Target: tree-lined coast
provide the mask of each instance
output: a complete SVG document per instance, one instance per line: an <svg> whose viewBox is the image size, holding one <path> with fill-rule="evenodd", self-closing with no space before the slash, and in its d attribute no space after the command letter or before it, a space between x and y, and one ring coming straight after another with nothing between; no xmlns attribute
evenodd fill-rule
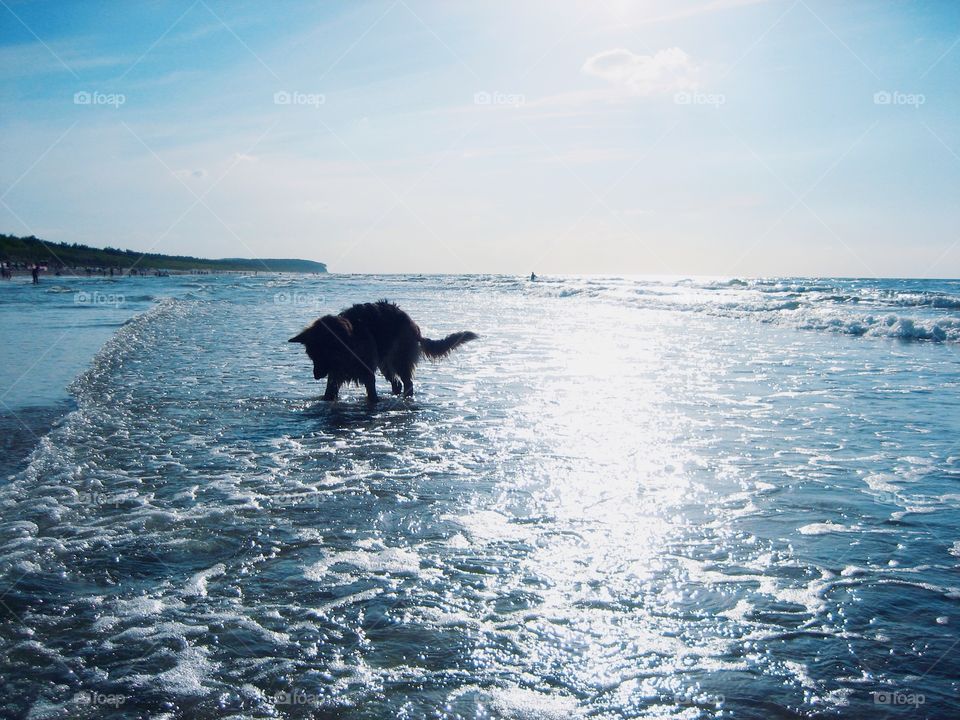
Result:
<svg viewBox="0 0 960 720"><path fill-rule="evenodd" d="M45 268L47 272L105 274L112 270L118 274L154 274L160 272L226 272L230 271L324 273L328 271L324 263L303 259L237 258L213 259L155 253L145 253L133 250L108 247L100 249L77 243L51 242L31 236L22 237L0 233L0 263L13 272L30 272L36 265Z"/></svg>

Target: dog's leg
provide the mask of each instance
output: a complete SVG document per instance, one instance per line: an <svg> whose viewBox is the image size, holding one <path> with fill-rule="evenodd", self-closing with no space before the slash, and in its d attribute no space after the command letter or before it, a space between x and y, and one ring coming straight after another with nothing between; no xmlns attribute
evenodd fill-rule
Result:
<svg viewBox="0 0 960 720"><path fill-rule="evenodd" d="M369 402L376 402L378 398L376 390L376 375L372 372L362 379L366 390L367 396Z"/></svg>
<svg viewBox="0 0 960 720"><path fill-rule="evenodd" d="M337 399L341 383L332 376L328 376L325 392L322 399L325 401L334 401Z"/></svg>
<svg viewBox="0 0 960 720"><path fill-rule="evenodd" d="M403 393L404 397L412 397L414 393L413 380L416 365L421 353L419 337L420 335L419 330L413 324L413 331L405 341L401 356L397 368L397 373L402 381Z"/></svg>
<svg viewBox="0 0 960 720"><path fill-rule="evenodd" d="M389 366L381 365L381 372L386 380L391 384L391 390L392 394L397 395L401 394L402 390L402 385L395 371Z"/></svg>

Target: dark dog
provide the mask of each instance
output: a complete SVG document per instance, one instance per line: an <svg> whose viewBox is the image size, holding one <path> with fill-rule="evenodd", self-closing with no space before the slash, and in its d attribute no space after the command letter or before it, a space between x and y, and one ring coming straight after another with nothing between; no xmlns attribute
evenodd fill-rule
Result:
<svg viewBox="0 0 960 720"><path fill-rule="evenodd" d="M341 385L350 382L364 385L369 400L377 400L375 373L377 368L390 383L394 394L413 395L413 372L421 357L441 358L463 343L479 338L476 334L469 331L454 333L441 340L433 340L423 337L419 328L408 315L393 303L383 300L375 303L357 304L337 315L326 315L288 341L303 344L314 365L314 379L328 378L323 400L336 400Z"/></svg>

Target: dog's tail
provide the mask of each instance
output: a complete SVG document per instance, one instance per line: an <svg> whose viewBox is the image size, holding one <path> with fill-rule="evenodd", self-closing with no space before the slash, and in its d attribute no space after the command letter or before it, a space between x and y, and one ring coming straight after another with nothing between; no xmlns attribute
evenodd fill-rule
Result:
<svg viewBox="0 0 960 720"><path fill-rule="evenodd" d="M470 331L464 331L451 334L441 340L434 340L427 338L421 338L420 342L422 350L427 357L436 359L445 357L453 350L464 343L473 340L478 339L478 335Z"/></svg>

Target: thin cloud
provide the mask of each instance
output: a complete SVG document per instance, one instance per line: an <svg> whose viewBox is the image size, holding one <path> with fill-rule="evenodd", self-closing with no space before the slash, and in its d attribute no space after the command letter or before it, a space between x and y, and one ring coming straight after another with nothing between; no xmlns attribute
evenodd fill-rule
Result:
<svg viewBox="0 0 960 720"><path fill-rule="evenodd" d="M652 55L638 55L626 49L620 48L603 51L587 59L581 69L583 74L600 78L637 95L650 95L688 89L696 87L699 70L688 54L677 46L659 51Z"/></svg>
<svg viewBox="0 0 960 720"><path fill-rule="evenodd" d="M98 55L91 52L85 54L82 47L78 44L55 42L45 44L38 42L31 42L0 47L0 79L11 80L49 74L69 74L67 68L75 72L94 69L122 66L133 61L132 57L120 55ZM68 68L63 66L57 57L61 58Z"/></svg>

